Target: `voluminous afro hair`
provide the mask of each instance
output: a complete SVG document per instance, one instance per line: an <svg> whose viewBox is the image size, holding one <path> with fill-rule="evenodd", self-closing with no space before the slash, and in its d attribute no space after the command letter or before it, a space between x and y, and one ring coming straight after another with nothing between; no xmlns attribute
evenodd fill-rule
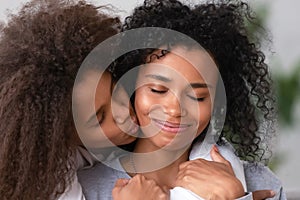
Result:
<svg viewBox="0 0 300 200"><path fill-rule="evenodd" d="M0 150L0 199L39 199L43 200L50 199L55 199L67 189L76 173L75 164L75 143L73 139L75 134L72 120L72 90L76 74L82 62L92 49L105 39L119 32L120 22L118 18L111 17L106 14L109 9L102 7L96 7L83 1L77 2L60 0L50 1L44 1L34 0L24 5L20 12L9 17L8 24L1 30L0 53Z"/></svg>
<svg viewBox="0 0 300 200"><path fill-rule="evenodd" d="M270 157L271 153L268 142L272 139L274 132L275 117L274 100L269 69L265 62L265 56L259 49L260 45L249 40L250 36L246 29L245 22L252 23L254 18L248 4L238 1L214 1L200 4L193 7L185 5L178 1L174 0L146 0L143 5L136 8L131 16L126 18L122 30L125 35L127 30L146 27L158 27L170 29L184 34L195 40L210 54L215 61L217 65L224 83L227 97L227 110L224 128L221 131L218 143L221 144L224 138L231 142L235 148L237 154L241 159L251 161L260 161L267 162ZM147 56L153 53L154 49L139 49L131 52L120 58L116 63L114 67L114 76L117 80L125 73L135 66L138 66L147 62ZM145 42L145 47L150 46L154 41L156 45L162 47L167 46L171 48L177 44L185 43L179 39L172 44L166 44L167 39L163 33L158 31L157 33L152 32L147 35L148 39ZM222 107L215 110L217 117L222 111ZM161 55L157 55L157 58L166 54L168 49L161 51Z"/></svg>

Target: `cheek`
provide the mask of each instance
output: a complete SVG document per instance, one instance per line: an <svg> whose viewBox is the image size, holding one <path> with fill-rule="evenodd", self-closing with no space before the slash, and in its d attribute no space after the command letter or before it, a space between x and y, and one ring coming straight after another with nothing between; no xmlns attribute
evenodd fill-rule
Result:
<svg viewBox="0 0 300 200"><path fill-rule="evenodd" d="M203 131L210 121L211 117L211 105L210 103L206 105L202 105L198 107L198 111L196 108L194 111L194 117L195 119L198 123L198 128L197 133L201 133Z"/></svg>
<svg viewBox="0 0 300 200"><path fill-rule="evenodd" d="M130 143L124 140L127 139L127 133L124 133L116 124L112 123L110 125L107 123L101 127L103 132L105 136L104 137L115 145L120 145L126 143ZM106 146L112 146L112 144L108 145Z"/></svg>
<svg viewBox="0 0 300 200"><path fill-rule="evenodd" d="M107 136L104 134L103 129L100 128L100 126L90 129L85 131L86 132L81 132L80 138L83 144L88 148L100 148L104 147L111 146L108 141Z"/></svg>
<svg viewBox="0 0 300 200"><path fill-rule="evenodd" d="M146 91L142 90L143 89L139 89L136 91L135 98L135 110L138 120L140 124L140 125L144 125L141 123L147 123L148 121L147 117L151 109L151 105L152 106L156 104L152 98L150 98L146 95Z"/></svg>
<svg viewBox="0 0 300 200"><path fill-rule="evenodd" d="M120 131L116 130L116 129L114 125L109 127L107 126L101 126L103 132L105 136L109 139L113 138L118 134L120 134Z"/></svg>
<svg viewBox="0 0 300 200"><path fill-rule="evenodd" d="M116 137L122 133L121 129L118 126L115 122L113 118L111 110L109 110L106 112L106 116L104 121L101 125L101 128L106 137L109 139Z"/></svg>

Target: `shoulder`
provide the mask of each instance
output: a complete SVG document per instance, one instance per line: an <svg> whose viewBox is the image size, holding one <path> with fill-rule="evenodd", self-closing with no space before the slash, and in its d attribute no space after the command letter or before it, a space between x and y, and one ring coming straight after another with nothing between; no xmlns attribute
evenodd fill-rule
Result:
<svg viewBox="0 0 300 200"><path fill-rule="evenodd" d="M114 169L107 166L99 162L95 164L92 168L82 169L77 172L78 178L79 181L82 187L83 193L87 200L100 199L111 199L111 192L117 178Z"/></svg>
<svg viewBox="0 0 300 200"><path fill-rule="evenodd" d="M269 168L260 163L257 163L243 162L244 170L248 185L255 187L262 185L260 186L280 186L281 184L281 182Z"/></svg>
<svg viewBox="0 0 300 200"><path fill-rule="evenodd" d="M78 146L76 150L76 162L77 170L79 170L85 168L89 168L93 166L97 161L97 160L93 155L89 153L87 149L81 146Z"/></svg>
<svg viewBox="0 0 300 200"><path fill-rule="evenodd" d="M276 196L271 199L278 199L282 200L286 199L286 196L283 190L282 184L278 177L266 166L260 163L257 163L243 162L244 169L247 187L249 192L255 191L256 190L271 189L275 191L276 192Z"/></svg>
<svg viewBox="0 0 300 200"><path fill-rule="evenodd" d="M85 200L85 198L83 194L81 185L80 184L76 175L75 175L71 184L65 191L58 199L59 200L71 200L69 199L76 200Z"/></svg>
<svg viewBox="0 0 300 200"><path fill-rule="evenodd" d="M115 172L115 170L105 165L100 162L97 162L93 167L79 170L77 172L78 177L79 181L82 185L87 185L87 183L91 183L100 182L105 179L110 177L114 176Z"/></svg>
<svg viewBox="0 0 300 200"><path fill-rule="evenodd" d="M100 162L98 162L91 168L82 169L77 172L78 178L83 190L83 192L87 200L92 199L90 200L99 199L108 200L112 199L112 190L114 187L116 180L120 178L128 178L128 176L126 172L117 170L116 168L110 167Z"/></svg>

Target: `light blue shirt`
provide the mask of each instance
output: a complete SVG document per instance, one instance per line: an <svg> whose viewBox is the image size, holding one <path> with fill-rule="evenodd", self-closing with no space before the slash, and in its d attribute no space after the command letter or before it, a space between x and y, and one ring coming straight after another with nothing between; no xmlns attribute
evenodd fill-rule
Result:
<svg viewBox="0 0 300 200"><path fill-rule="evenodd" d="M101 163L97 163L94 167L87 169L80 170L78 173L79 181L82 186L84 194L87 200L112 200L112 190L115 184L116 180L120 178L124 178L128 179L131 178L123 169L119 161L119 157L113 160L112 164L114 168L109 167ZM278 178L274 175L270 169L261 164L244 162L243 161L242 166L244 169L244 177L246 182L246 186L248 194L243 197L239 198L239 200L252 200L252 191L267 189L270 189L276 192L276 196L271 200L286 200L285 192L284 194L283 190L282 185ZM181 188L176 187L170 191L171 196L171 200L174 200L174 193L178 198L178 194L182 196L186 196L188 200L195 199L203 199L192 192ZM229 152L224 149L219 153L225 152Z"/></svg>

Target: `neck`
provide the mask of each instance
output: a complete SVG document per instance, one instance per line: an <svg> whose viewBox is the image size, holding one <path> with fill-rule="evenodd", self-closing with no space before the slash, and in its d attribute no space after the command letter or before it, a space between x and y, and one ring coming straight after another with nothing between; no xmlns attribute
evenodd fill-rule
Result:
<svg viewBox="0 0 300 200"><path fill-rule="evenodd" d="M161 186L172 188L175 186L175 181L178 171L179 165L184 162L188 160L190 146L182 149L171 150L164 148L158 149L151 146L147 144L146 140L142 139L139 139L134 150L135 154L131 154L131 156L124 160L121 160L123 166L126 170L132 176L138 173L143 175L147 178L153 179Z"/></svg>

